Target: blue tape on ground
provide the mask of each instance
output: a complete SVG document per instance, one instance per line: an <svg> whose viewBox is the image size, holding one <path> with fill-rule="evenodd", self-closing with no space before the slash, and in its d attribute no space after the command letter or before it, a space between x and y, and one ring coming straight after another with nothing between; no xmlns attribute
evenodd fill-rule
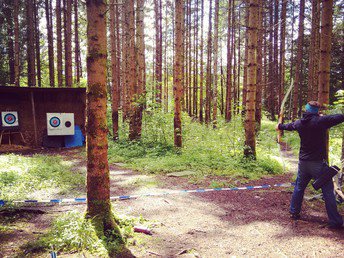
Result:
<svg viewBox="0 0 344 258"><path fill-rule="evenodd" d="M86 198L75 198L75 201L78 202L86 202Z"/></svg>
<svg viewBox="0 0 344 258"><path fill-rule="evenodd" d="M268 184L257 186L236 187L228 188L216 188L206 189L184 190L176 190L168 192L158 193L151 193L135 195L126 195L110 197L111 200L125 200L132 199L140 197L149 196L162 196L175 194L188 193L201 193L213 191L234 191L245 190L264 189L274 187L289 187L295 185L295 183L284 183L280 184L268 185ZM75 198L73 199L64 199L38 200L32 200L16 201L12 201L15 203L60 203L85 202L88 200L85 198ZM5 205L8 202L4 200L0 200L0 207Z"/></svg>

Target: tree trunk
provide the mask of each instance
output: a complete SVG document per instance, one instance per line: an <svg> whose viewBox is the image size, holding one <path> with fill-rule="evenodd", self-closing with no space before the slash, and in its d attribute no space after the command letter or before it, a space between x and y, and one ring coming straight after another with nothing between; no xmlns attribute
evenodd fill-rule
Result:
<svg viewBox="0 0 344 258"><path fill-rule="evenodd" d="M248 44L247 46L248 50L247 85L247 98L246 105L245 128L245 144L244 155L247 157L251 157L256 158L255 126L255 110L256 90L257 68L257 36L258 28L257 30L259 7L258 0L249 0L249 10L248 35Z"/></svg>
<svg viewBox="0 0 344 258"><path fill-rule="evenodd" d="M55 78L54 63L54 59L53 32L52 10L52 5L51 0L45 0L45 4L46 22L47 29L48 49L49 69L49 81L50 87L55 87Z"/></svg>
<svg viewBox="0 0 344 258"><path fill-rule="evenodd" d="M20 85L20 57L19 38L19 23L18 19L19 13L19 0L14 0L14 11L13 15L14 23L14 74L15 80L14 82L15 86L19 87Z"/></svg>
<svg viewBox="0 0 344 258"><path fill-rule="evenodd" d="M107 99L106 80L106 61L107 57L106 26L106 6L105 1L93 1L89 0L86 5L87 9L87 19L88 23L87 30L88 47L87 64L88 83L87 88L87 123L86 127L87 169L87 215L97 221L104 232L115 229L116 225L111 211L110 194L110 183L107 153L108 146L107 139L106 103Z"/></svg>
<svg viewBox="0 0 344 258"><path fill-rule="evenodd" d="M139 98L138 94L137 75L136 64L137 66L136 52L135 54L136 49L135 40L135 19L134 15L135 13L134 4L134 0L127 0L126 4L128 7L128 29L129 29L128 33L129 38L128 45L128 70L126 71L129 75L128 82L128 97L130 102L129 105L129 140L136 140L140 139L141 135L141 128L137 122L142 120L139 116L139 104L138 102Z"/></svg>
<svg viewBox="0 0 344 258"><path fill-rule="evenodd" d="M276 92L274 82L274 65L273 42L274 38L273 37L273 26L270 25L274 25L273 12L273 0L270 0L269 13L269 22L270 26L268 31L269 31L269 41L271 42L268 42L269 46L268 51L268 62L269 66L268 79L268 108L271 120L275 120L275 98Z"/></svg>
<svg viewBox="0 0 344 258"><path fill-rule="evenodd" d="M247 75L248 57L248 46L247 48L248 42L248 30L246 30L245 33L245 42L244 61L244 70L243 81L242 100L242 116L245 117L246 108L247 88ZM250 8L246 7L245 20L246 29L248 27L249 15L249 9ZM250 5L249 4L248 0L247 2L246 0L246 6ZM240 76L240 74L237 75Z"/></svg>
<svg viewBox="0 0 344 258"><path fill-rule="evenodd" d="M36 86L36 79L35 60L35 41L34 34L35 36L34 15L34 8L35 6L33 0L26 0L27 16L27 38L28 44L27 44L28 72L28 86L31 87Z"/></svg>
<svg viewBox="0 0 344 258"><path fill-rule="evenodd" d="M58 87L62 87L63 85L63 76L62 72L63 62L62 55L63 57L62 50L63 52L62 45L62 20L61 15L62 11L61 6L61 0L56 0L56 26L57 50L57 73Z"/></svg>
<svg viewBox="0 0 344 258"><path fill-rule="evenodd" d="M35 50L36 57L37 71L37 75L38 87L41 87L42 85L41 66L40 47L40 35L39 24L40 24L38 11L39 7L36 0L34 0L34 14L35 32L35 46L36 52Z"/></svg>
<svg viewBox="0 0 344 258"><path fill-rule="evenodd" d="M200 53L200 94L199 113L199 120L202 124L203 120L203 104L204 106L203 97L203 82L204 78L203 55L204 41L203 37L204 29L204 0L201 0L201 26Z"/></svg>
<svg viewBox="0 0 344 258"><path fill-rule="evenodd" d="M82 74L81 56L80 52L79 33L79 29L78 15L79 17L78 8L78 1L76 0L73 1L74 11L74 48L75 57L74 55L75 65L75 81L77 86L81 85L80 84L80 78Z"/></svg>
<svg viewBox="0 0 344 258"><path fill-rule="evenodd" d="M119 26L117 18L118 12L116 12L118 7L118 0L110 0L110 10L109 8L110 16L110 30L111 52L111 57L112 89L112 123L113 139L114 141L118 140L119 118L119 93L120 95L119 86L119 80L118 67L121 64L118 62L117 41L118 39L116 33L118 25Z"/></svg>
<svg viewBox="0 0 344 258"><path fill-rule="evenodd" d="M282 103L281 103L284 97L285 73L285 49L286 29L286 20L287 4L287 0L282 0L281 20L281 32L280 51L280 77L280 84L279 89L280 87L279 99L280 101L278 107L280 107Z"/></svg>
<svg viewBox="0 0 344 258"><path fill-rule="evenodd" d="M219 0L215 0L215 8L214 27L214 50L213 48L214 54L214 71L213 69L214 75L213 95L213 128L217 128L217 112L218 84L218 57L218 41L219 13Z"/></svg>
<svg viewBox="0 0 344 258"><path fill-rule="evenodd" d="M156 102L160 104L161 106L162 98L162 0L154 0L155 20L155 27L156 33L155 37L156 49L156 65L155 70L156 70L155 74L156 78L155 77L156 85Z"/></svg>
<svg viewBox="0 0 344 258"><path fill-rule="evenodd" d="M300 0L299 24L298 34L297 53L296 61L295 76L294 86L293 99L293 112L292 116L293 120L297 118L298 114L299 105L299 99L301 94L302 88L302 79L301 81L303 65L302 64L303 51L304 33L304 22L305 14L304 16L305 6L305 0Z"/></svg>
<svg viewBox="0 0 344 258"><path fill-rule="evenodd" d="M274 45L273 49L274 57L274 73L273 71L274 76L274 80L273 84L277 87L276 92L276 100L274 105L275 109L275 113L279 114L279 107L281 106L282 98L281 99L282 93L281 84L279 68L279 58L278 51L279 53L278 45L279 25L279 0L274 0L274 31L274 38L273 43Z"/></svg>
<svg viewBox="0 0 344 258"><path fill-rule="evenodd" d="M228 3L228 9L227 14L228 12L227 39L227 76L226 89L225 114L225 118L226 122L227 122L231 121L232 115L232 96L233 98L232 91L232 87L233 89L232 82L232 61L233 55L231 40L231 29L233 25L231 22L231 18L232 8L235 8L232 4L233 0L229 0Z"/></svg>
<svg viewBox="0 0 344 258"><path fill-rule="evenodd" d="M181 101L182 97L183 77L183 70L184 72L183 66L184 62L183 57L183 47L184 25L184 0L175 0L175 53L174 74L173 78L174 84L173 88L174 96L175 107L174 114L174 143L175 147L182 147L182 134L181 113Z"/></svg>
<svg viewBox="0 0 344 258"><path fill-rule="evenodd" d="M329 103L330 74L331 54L332 33L333 15L332 16L333 8L333 0L323 0L322 3L321 21L320 44L319 74L319 78L318 102L322 105L328 105ZM329 134L327 131L327 139L326 143L327 155L326 159L328 162L329 142Z"/></svg>
<svg viewBox="0 0 344 258"><path fill-rule="evenodd" d="M198 114L198 66L199 58L198 51L199 25L199 10L198 8L199 4L199 0L196 0L196 9L194 15L194 54L195 58L194 67L194 73L193 92L193 113L196 118Z"/></svg>
<svg viewBox="0 0 344 258"><path fill-rule="evenodd" d="M9 75L10 75L9 82L12 85L16 84L15 83L15 56L13 36L14 36L14 26L13 15L12 11L14 7L12 1L7 1L9 2L5 3L4 12L7 23L7 49L8 55Z"/></svg>
<svg viewBox="0 0 344 258"><path fill-rule="evenodd" d="M168 35L168 14L169 2L166 2L165 7L165 16L164 23L165 21L164 43L164 91L163 97L164 101L164 110L167 114L168 110L168 76L169 78L168 69L167 53L168 41L167 43Z"/></svg>
<svg viewBox="0 0 344 258"><path fill-rule="evenodd" d="M72 17L72 5L71 0L64 0L64 22L65 20L64 27L64 33L65 53L65 69L66 87L72 87L73 80L72 77L72 45L72 33L71 29L72 23L71 25Z"/></svg>
<svg viewBox="0 0 344 258"><path fill-rule="evenodd" d="M310 48L309 53L308 76L308 89L307 100L309 101L317 99L318 81L319 49L319 40L320 12L320 0L312 0L312 26L311 31Z"/></svg>
<svg viewBox="0 0 344 258"><path fill-rule="evenodd" d="M211 106L211 92L212 72L211 68L212 60L212 10L212 0L210 0L209 3L209 18L208 35L207 54L207 58L206 79L206 94L205 115L205 120L206 124L210 124Z"/></svg>
<svg viewBox="0 0 344 258"><path fill-rule="evenodd" d="M145 80L145 69L144 65L145 61L144 50L144 26L143 22L144 16L144 0L137 0L136 25L136 41L136 47L137 51L136 56L134 51L130 51L130 59L131 67L130 74L134 74L136 71L136 75L131 82L130 87L133 87L132 95L130 128L129 129L129 140L136 140L140 139L141 135L142 125L142 116L143 104L142 100L144 84ZM129 46L133 49L135 49L135 44L134 37L135 33L134 22L134 17L130 17L130 38L134 38ZM134 14L134 1L132 1L131 9Z"/></svg>
<svg viewBox="0 0 344 258"><path fill-rule="evenodd" d="M263 4L262 0L258 0L259 7L258 20L257 28L258 30L257 51L257 79L256 100L256 108L255 112L256 128L256 132L259 132L261 128L262 110L262 105L263 73L263 60L262 62L263 54L263 45L262 47L263 41L263 37L264 37L262 25L263 23Z"/></svg>

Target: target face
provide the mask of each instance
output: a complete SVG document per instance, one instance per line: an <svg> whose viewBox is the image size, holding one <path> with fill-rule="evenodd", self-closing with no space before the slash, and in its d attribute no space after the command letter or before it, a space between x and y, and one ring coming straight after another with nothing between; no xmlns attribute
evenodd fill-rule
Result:
<svg viewBox="0 0 344 258"><path fill-rule="evenodd" d="M6 123L11 125L15 123L16 121L16 117L12 114L6 114L4 118L4 119Z"/></svg>
<svg viewBox="0 0 344 258"><path fill-rule="evenodd" d="M18 119L18 113L16 111L12 111L10 112L1 112L2 127L9 127L14 128L19 126Z"/></svg>
<svg viewBox="0 0 344 258"><path fill-rule="evenodd" d="M70 135L74 135L75 131L74 130L74 113L47 113L47 135L50 136L54 136L61 135L59 136Z"/></svg>
<svg viewBox="0 0 344 258"><path fill-rule="evenodd" d="M52 117L49 122L52 127L56 128L56 127L60 126L61 122L59 118L57 117Z"/></svg>

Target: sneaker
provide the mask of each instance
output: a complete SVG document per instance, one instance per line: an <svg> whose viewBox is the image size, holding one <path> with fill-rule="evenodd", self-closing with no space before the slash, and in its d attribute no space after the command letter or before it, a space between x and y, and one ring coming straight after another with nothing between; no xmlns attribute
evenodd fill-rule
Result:
<svg viewBox="0 0 344 258"><path fill-rule="evenodd" d="M294 213L296 214L292 213L291 212L290 218L293 220L299 220L301 216L300 215L299 213Z"/></svg>

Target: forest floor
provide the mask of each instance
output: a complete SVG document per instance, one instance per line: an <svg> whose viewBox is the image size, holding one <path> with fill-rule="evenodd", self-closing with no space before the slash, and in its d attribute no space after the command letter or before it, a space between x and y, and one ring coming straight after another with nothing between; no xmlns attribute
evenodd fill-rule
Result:
<svg viewBox="0 0 344 258"><path fill-rule="evenodd" d="M298 221L294 221L289 218L288 210L292 189L279 187L259 190L221 191L146 197L113 202L113 207L117 214L133 217L143 217L152 234L134 233L134 238L128 247L134 256L139 257L318 257L343 257L344 249L344 234L342 230L331 230L325 227L327 218L323 201L305 201L303 205L302 219ZM53 219L68 211L76 210L85 211L85 204L71 205L65 204L42 207L26 207L14 213L0 212L0 222L5 219L12 218L10 226L15 229L0 235L0 257L15 257L23 244L35 240L48 229ZM110 164L111 196L148 193L160 193L171 190L208 188L211 182L226 182L229 178L210 176L195 180L189 177L154 175L144 175L128 169L123 168L122 164ZM293 173L287 172L281 175L264 178L246 183L244 185L257 185L283 183L292 182ZM78 150L62 150L58 154L77 161L76 165L78 169L85 169L86 163ZM59 253L57 257L97 257L86 253ZM295 160L290 153L284 152L284 159L294 166L288 166L295 170ZM48 257L48 253L40 255L31 255L31 257ZM342 204L339 211L344 215L344 208ZM308 188L306 196L314 194Z"/></svg>

